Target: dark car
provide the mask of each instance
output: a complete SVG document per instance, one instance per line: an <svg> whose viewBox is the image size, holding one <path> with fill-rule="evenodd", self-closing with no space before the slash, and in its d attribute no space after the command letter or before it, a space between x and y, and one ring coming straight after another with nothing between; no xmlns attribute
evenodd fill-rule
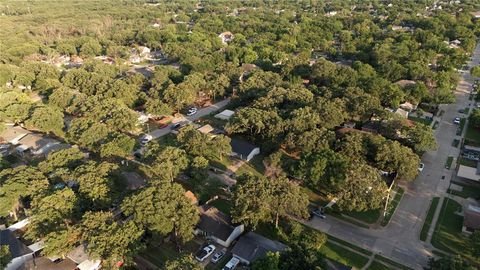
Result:
<svg viewBox="0 0 480 270"><path fill-rule="evenodd" d="M325 213L324 213L323 209L317 209L315 210L314 210L311 212L313 216L316 216L322 219L325 219L326 217Z"/></svg>

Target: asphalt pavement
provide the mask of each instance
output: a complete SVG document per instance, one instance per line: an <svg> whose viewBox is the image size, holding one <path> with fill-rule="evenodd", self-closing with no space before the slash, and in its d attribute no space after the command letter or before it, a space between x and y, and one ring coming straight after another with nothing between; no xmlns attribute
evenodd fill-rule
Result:
<svg viewBox="0 0 480 270"><path fill-rule="evenodd" d="M445 162L449 156L458 157L460 149L452 146L453 139L461 139L456 134L458 126L452 123L454 118L463 116L458 111L467 107L474 107L474 101L469 101L469 95L473 79L468 72L460 73L461 79L455 92L456 103L441 105L440 109L445 113L439 118L434 118L440 122L435 132L438 146L438 150L425 153L422 158L425 167L416 180L403 186L405 190L404 196L389 224L385 227L377 229L365 229L330 216L325 219L315 218L305 224L311 227L318 229L341 239L350 242L394 260L415 269L421 269L427 265L428 257L432 255L433 246L429 243L420 241L419 236L432 198L444 196L455 173L455 165L450 169L445 169ZM471 60L468 64L469 68L480 63L480 45L477 46ZM434 221L431 226L436 226Z"/></svg>
<svg viewBox="0 0 480 270"><path fill-rule="evenodd" d="M198 110L197 113L191 116L188 116L181 118L174 119L171 124L166 127L159 129L154 130L147 134L149 134L155 139L168 134L173 130L171 128L174 123L181 122L192 122L200 118L210 114L223 108L229 104L230 100L229 98L226 99L221 101L204 108Z"/></svg>

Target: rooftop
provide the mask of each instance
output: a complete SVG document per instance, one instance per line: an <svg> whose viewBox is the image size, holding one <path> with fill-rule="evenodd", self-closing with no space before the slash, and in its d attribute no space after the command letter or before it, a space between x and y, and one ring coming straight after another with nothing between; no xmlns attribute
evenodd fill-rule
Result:
<svg viewBox="0 0 480 270"><path fill-rule="evenodd" d="M248 233L241 237L240 237L238 241L232 250L233 254L246 260L251 262L260 257L265 256L268 251L279 251L286 250L287 246L279 242L271 240L262 236L252 232L248 232Z"/></svg>
<svg viewBox="0 0 480 270"><path fill-rule="evenodd" d="M36 150L40 149L50 143L54 143L59 141L50 138L46 138L44 137L40 134L28 134L19 140L19 145L20 144L32 149L32 150Z"/></svg>
<svg viewBox="0 0 480 270"><path fill-rule="evenodd" d="M480 176L477 172L477 168L463 165L459 165L457 176L460 177L471 180L476 181L480 181Z"/></svg>
<svg viewBox="0 0 480 270"><path fill-rule="evenodd" d="M19 126L6 125L6 127L4 131L0 133L0 141L2 141L2 139L7 142L11 142L16 139L21 139L21 137L22 137L30 133L32 133L31 132Z"/></svg>
<svg viewBox="0 0 480 270"><path fill-rule="evenodd" d="M232 138L231 141L231 143L232 151L238 154L240 154L244 156L248 156L257 146L254 145L246 141Z"/></svg>
<svg viewBox="0 0 480 270"><path fill-rule="evenodd" d="M207 205L199 206L200 214L200 221L197 227L201 230L209 235L212 235L222 240L226 241L231 234L234 228L231 224L231 218L226 215L215 207Z"/></svg>
<svg viewBox="0 0 480 270"><path fill-rule="evenodd" d="M1 230L0 233L0 245L7 245L13 258L19 257L28 254L32 253L32 250L31 250L23 243L18 239L15 236L12 231L8 230Z"/></svg>
<svg viewBox="0 0 480 270"><path fill-rule="evenodd" d="M465 211L464 215L464 219L463 223L466 227L474 229L480 229L480 207L478 206L473 205L469 205Z"/></svg>

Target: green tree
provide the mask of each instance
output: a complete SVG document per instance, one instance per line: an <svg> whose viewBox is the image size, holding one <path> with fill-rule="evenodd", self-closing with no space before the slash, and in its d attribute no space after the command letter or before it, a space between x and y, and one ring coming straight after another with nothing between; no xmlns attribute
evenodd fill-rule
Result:
<svg viewBox="0 0 480 270"><path fill-rule="evenodd" d="M480 66L474 66L476 67L472 67L470 70L470 74L474 77L480 77Z"/></svg>
<svg viewBox="0 0 480 270"><path fill-rule="evenodd" d="M31 209L32 214L29 226L28 234L29 238L34 239L44 238L42 237L61 228L67 228L74 223L75 216L79 211L78 199L75 193L70 188L64 188L66 189L56 191L52 194L32 202Z"/></svg>
<svg viewBox="0 0 480 270"><path fill-rule="evenodd" d="M168 260L165 264L164 270L199 270L203 269L198 263L198 262L194 260L193 256L188 254L184 254L177 258L176 259Z"/></svg>
<svg viewBox="0 0 480 270"><path fill-rule="evenodd" d="M403 128L406 135L405 141L407 145L413 148L416 153L422 153L426 151L431 151L437 149L437 143L432 128L419 123L417 123L412 127L404 126Z"/></svg>
<svg viewBox="0 0 480 270"><path fill-rule="evenodd" d="M418 167L420 162L420 158L409 148L401 145L398 141L391 141L387 140L384 144L383 143L377 151L375 159L376 163L380 169L391 173L396 172L398 173L398 178L409 181L414 180L418 173Z"/></svg>
<svg viewBox="0 0 480 270"><path fill-rule="evenodd" d="M88 162L76 168L73 173L73 179L79 183L79 191L92 208L103 208L109 206L113 198L112 193L113 181L111 177L112 172L118 168L118 165L106 162L99 163L92 161L88 161Z"/></svg>
<svg viewBox="0 0 480 270"><path fill-rule="evenodd" d="M431 270L472 270L476 269L476 267L472 266L459 255L458 255L454 257L448 256L440 257L439 259L431 258L429 259L428 266L426 269Z"/></svg>
<svg viewBox="0 0 480 270"><path fill-rule="evenodd" d="M102 51L102 47L99 42L93 39L91 39L83 44L80 48L80 55L83 56L95 56L100 55Z"/></svg>
<svg viewBox="0 0 480 270"><path fill-rule="evenodd" d="M0 268L5 269L6 267L10 262L13 258L12 256L8 245L0 245Z"/></svg>
<svg viewBox="0 0 480 270"><path fill-rule="evenodd" d="M151 114L156 115L169 115L173 113L173 111L171 107L167 104L158 99L148 99L146 103L145 104L146 111Z"/></svg>
<svg viewBox="0 0 480 270"><path fill-rule="evenodd" d="M307 208L308 204L308 199L305 194L301 191L299 186L291 182L285 177L280 177L276 179L270 179L262 176L258 176L250 174L245 174L239 177L233 191L233 201L235 206L232 215L235 222L243 223L249 226L255 227L260 222L273 222L277 228L280 217L287 217L291 214L300 217L306 217L308 214Z"/></svg>
<svg viewBox="0 0 480 270"><path fill-rule="evenodd" d="M473 109L469 117L469 123L476 128L480 128L480 109L474 108L476 109Z"/></svg>
<svg viewBox="0 0 480 270"><path fill-rule="evenodd" d="M132 257L141 249L142 245L140 240L144 232L141 228L137 227L133 221L129 221L122 223L120 223L114 220L111 212L88 212L83 215L82 222L80 226L80 230L82 233L82 240L89 244L88 245L87 249L90 255L101 257L106 266L114 267L115 262L124 261Z"/></svg>
<svg viewBox="0 0 480 270"><path fill-rule="evenodd" d="M150 172L151 176L154 176L166 181L173 181L179 173L188 167L188 160L186 152L184 150L174 147L169 146L164 149L161 152L157 157L152 164Z"/></svg>
<svg viewBox="0 0 480 270"><path fill-rule="evenodd" d="M47 234L44 239L44 249L42 250L42 254L48 256L54 256L65 257L73 249L77 246L81 240L81 232L76 225L65 227L60 227L53 231Z"/></svg>
<svg viewBox="0 0 480 270"><path fill-rule="evenodd" d="M280 264L280 259L281 257L279 252L271 252L269 251L265 256L255 260L252 264L251 267L252 270L280 270L279 266Z"/></svg>
<svg viewBox="0 0 480 270"><path fill-rule="evenodd" d="M171 232L176 239L180 239L183 243L192 239L194 228L199 220L198 210L185 195L185 191L181 185L175 183L153 180L152 185L141 190L137 193L125 199L122 205L125 215L133 215L133 220L140 226L145 229L160 235L165 236Z"/></svg>
<svg viewBox="0 0 480 270"><path fill-rule="evenodd" d="M124 158L130 155L133 151L135 144L135 140L132 138L122 133L114 132L109 137L107 142L101 145L100 150L100 157L111 157L115 156Z"/></svg>
<svg viewBox="0 0 480 270"><path fill-rule="evenodd" d="M470 243L473 249L474 255L478 257L480 257L480 231L478 230L476 230L470 237Z"/></svg>
<svg viewBox="0 0 480 270"><path fill-rule="evenodd" d="M0 216L6 216L10 211L13 215L15 220L18 220L18 215L23 208L24 200L29 199L35 200L38 197L42 197L48 188L49 184L48 180L40 171L33 167L22 166L10 169L5 169L0 172Z"/></svg>
<svg viewBox="0 0 480 270"><path fill-rule="evenodd" d="M34 109L34 110L31 116L25 123L28 127L32 127L48 133L52 132L53 133L58 136L63 136L64 132L63 130L64 126L63 113L55 108L47 106L42 106Z"/></svg>
<svg viewBox="0 0 480 270"><path fill-rule="evenodd" d="M85 154L81 152L78 148L72 147L74 148L65 149L49 154L46 159L38 164L38 168L45 173L50 173L57 169L65 167L72 169L81 164L81 160L85 158Z"/></svg>
<svg viewBox="0 0 480 270"><path fill-rule="evenodd" d="M344 179L337 179L338 183L337 188L329 191L333 196L337 198L337 204L342 210L351 211L364 211L372 209L378 209L382 205L387 193L387 186L379 174L378 170L362 162L354 164L350 164Z"/></svg>

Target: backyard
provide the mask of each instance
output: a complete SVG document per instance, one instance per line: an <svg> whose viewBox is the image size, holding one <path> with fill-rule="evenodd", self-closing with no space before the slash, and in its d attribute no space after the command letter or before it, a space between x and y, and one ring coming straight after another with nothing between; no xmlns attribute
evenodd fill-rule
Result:
<svg viewBox="0 0 480 270"><path fill-rule="evenodd" d="M474 146L480 146L480 130L476 128L471 125L468 125L467 128L465 135L465 144L471 145Z"/></svg>
<svg viewBox="0 0 480 270"><path fill-rule="evenodd" d="M464 198L469 198L479 199L480 197L480 186L478 185L467 185L457 182L452 182L456 185L458 185L462 187L462 191L458 191L450 189L447 191L451 194Z"/></svg>

